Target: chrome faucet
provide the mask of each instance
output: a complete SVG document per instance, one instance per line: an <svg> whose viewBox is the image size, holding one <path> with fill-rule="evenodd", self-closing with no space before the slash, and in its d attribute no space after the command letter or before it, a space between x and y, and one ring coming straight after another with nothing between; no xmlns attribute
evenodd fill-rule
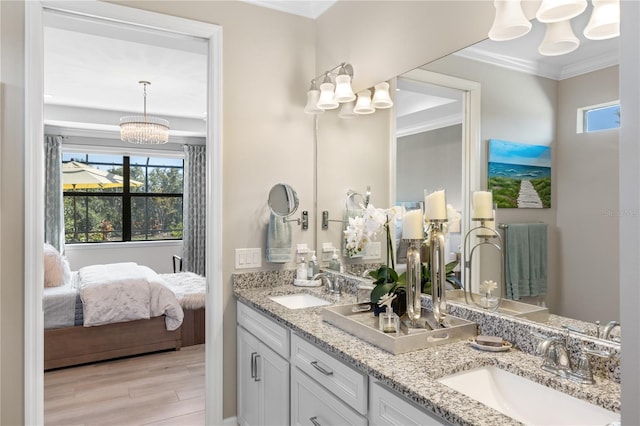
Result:
<svg viewBox="0 0 640 426"><path fill-rule="evenodd" d="M582 348L580 357L578 363L574 369L571 362L566 345L566 337L553 336L549 337L534 332L532 335L541 340L537 347L537 353L543 357L543 363L541 368L546 371L564 378L583 384L594 384L593 374L589 357L591 355L606 358L610 358L612 353L584 348Z"/></svg>
<svg viewBox="0 0 640 426"><path fill-rule="evenodd" d="M613 320L608 323L604 327L600 336L599 337L606 340L611 340L611 336L610 335L612 331L615 327L620 327L620 323L617 321Z"/></svg>
<svg viewBox="0 0 640 426"><path fill-rule="evenodd" d="M544 370L565 378L569 377L572 370L571 361L567 351L565 339L555 336L545 337L538 346L537 351L543 358L543 363L541 367Z"/></svg>
<svg viewBox="0 0 640 426"><path fill-rule="evenodd" d="M312 280L320 279L324 284L325 291L332 294L341 295L342 287L342 281L340 278L336 277L335 281L332 281L330 277L326 273L320 272L322 273L318 273L312 277Z"/></svg>

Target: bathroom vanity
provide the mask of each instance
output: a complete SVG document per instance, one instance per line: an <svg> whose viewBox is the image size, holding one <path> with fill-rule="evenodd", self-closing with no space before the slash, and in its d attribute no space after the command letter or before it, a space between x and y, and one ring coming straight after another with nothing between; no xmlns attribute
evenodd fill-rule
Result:
<svg viewBox="0 0 640 426"><path fill-rule="evenodd" d="M511 339L518 348L499 353L479 351L464 340L425 349L394 355L322 320L323 306L287 308L270 297L301 293L311 294L336 306L355 303L355 296L347 291L340 296L325 293L323 288L298 288L289 284L288 270L278 280L273 273L234 274L234 294L237 298L238 316L238 422L243 425L265 423L290 424L352 424L356 425L401 424L512 425L520 422L440 382L442 378L478 367L492 366L611 411L614 420L620 411L620 384L598 375L594 385L580 385L542 371L542 357L527 353L532 348L525 343L533 338ZM525 329L517 329L507 317L499 327L505 327L505 339L511 332L526 333ZM536 324L523 322L523 327ZM486 330L486 326L479 325L479 330Z"/></svg>

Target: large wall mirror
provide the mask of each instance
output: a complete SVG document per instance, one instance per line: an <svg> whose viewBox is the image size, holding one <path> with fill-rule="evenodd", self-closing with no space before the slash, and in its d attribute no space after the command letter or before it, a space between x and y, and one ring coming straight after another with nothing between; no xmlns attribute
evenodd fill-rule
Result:
<svg viewBox="0 0 640 426"><path fill-rule="evenodd" d="M395 111L401 116L390 126L394 148L388 150L380 149L378 155L391 162L414 161L407 167L414 169L421 164L428 169L430 160L420 161L417 156L411 157L400 144L414 145L416 136L398 133L410 115L403 104L402 90L411 87L417 72L430 72L480 84L481 100L477 144L460 144L462 157L471 156L477 171L477 183L467 186L470 190L487 188L488 139L498 139L527 144L551 146L552 156L552 192L550 208L499 208L496 213L498 223L544 223L548 224L547 245L548 288L546 295L527 301L533 303L545 303L559 328L574 319L594 334L596 321L604 324L619 320L618 236L618 180L616 171L618 167L618 130L610 130L591 133L577 132L578 109L619 100L617 39L596 42L586 40L581 34L589 14L574 20L574 30L582 43L574 53L556 57L543 57L537 53L537 47L544 35L544 27L534 21L534 29L522 39L505 42L485 41L398 76ZM443 126L428 129L441 148L440 156L445 159L446 140L460 140L461 132L468 130L470 123L463 120L457 123L442 119ZM415 195L405 195L398 187L404 179L399 173L389 175L388 191L393 203ZM461 189L459 201L451 197L451 204L459 202L463 217L468 219L469 193ZM443 188L452 185L445 182L429 182L419 186L418 190ZM446 84L442 82L434 87L433 96L446 98ZM318 202L329 197L327 189L319 182ZM447 111L446 105L440 107L449 117L460 112ZM343 199L344 195L334 191L332 197ZM462 173L467 172L465 163L461 159ZM324 148L319 143L320 159ZM324 241L320 230L318 243ZM348 155L344 143L340 149ZM379 188L372 185L372 195ZM493 267L482 263L482 269ZM434 170L443 164L433 164Z"/></svg>

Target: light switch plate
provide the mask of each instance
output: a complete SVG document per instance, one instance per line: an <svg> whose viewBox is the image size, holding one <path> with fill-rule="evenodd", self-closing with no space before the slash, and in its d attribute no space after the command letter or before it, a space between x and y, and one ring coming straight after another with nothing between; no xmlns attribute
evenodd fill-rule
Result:
<svg viewBox="0 0 640 426"><path fill-rule="evenodd" d="M363 255L363 260L369 260L380 259L381 255L381 243L379 242L369 242L366 247L366 251Z"/></svg>
<svg viewBox="0 0 640 426"><path fill-rule="evenodd" d="M261 248L243 248L239 249L236 249L235 262L235 268L239 269L258 268L262 266Z"/></svg>

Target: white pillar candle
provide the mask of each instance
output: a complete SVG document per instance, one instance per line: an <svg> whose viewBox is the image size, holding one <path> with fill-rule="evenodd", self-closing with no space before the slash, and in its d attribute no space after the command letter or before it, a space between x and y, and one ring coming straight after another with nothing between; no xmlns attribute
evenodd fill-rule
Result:
<svg viewBox="0 0 640 426"><path fill-rule="evenodd" d="M485 226L490 229L495 230L496 226L495 214L495 210L492 210L492 215L491 217L495 220L487 221L485 222Z"/></svg>
<svg viewBox="0 0 640 426"><path fill-rule="evenodd" d="M423 228L423 224L422 209L418 209L409 211L403 216L402 231L402 239L411 239L415 240L424 238Z"/></svg>
<svg viewBox="0 0 640 426"><path fill-rule="evenodd" d="M485 218L489 218L493 217L492 212L493 208L492 193L489 191L475 191L473 194L473 214L472 218L476 219Z"/></svg>
<svg viewBox="0 0 640 426"><path fill-rule="evenodd" d="M445 190L440 190L432 193L425 197L425 206L426 216L427 220L447 220L447 210L446 205Z"/></svg>

